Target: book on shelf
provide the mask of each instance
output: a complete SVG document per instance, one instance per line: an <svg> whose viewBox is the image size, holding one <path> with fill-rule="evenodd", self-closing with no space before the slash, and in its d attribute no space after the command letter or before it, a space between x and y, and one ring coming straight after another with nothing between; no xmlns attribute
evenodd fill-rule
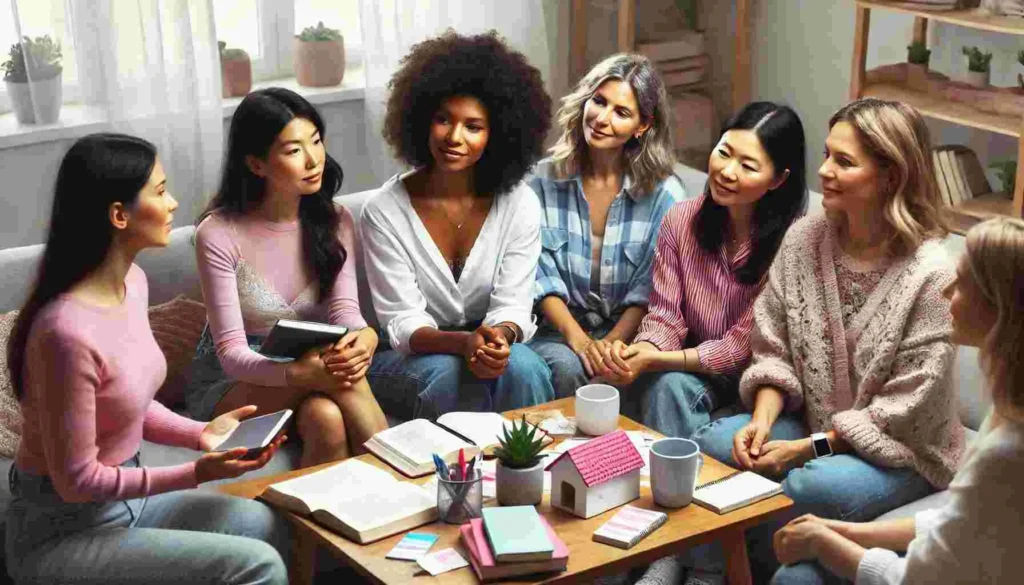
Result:
<svg viewBox="0 0 1024 585"><path fill-rule="evenodd" d="M259 497L266 502L305 516L355 542L365 544L429 523L437 519L436 495L411 482L399 481L386 471L355 459L349 460L309 474L269 485Z"/></svg>
<svg viewBox="0 0 1024 585"><path fill-rule="evenodd" d="M991 192L991 187L976 153L970 148L960 145L945 145L937 147L933 150L933 159L937 182L944 201L951 206L957 206L970 199Z"/></svg>
<svg viewBox="0 0 1024 585"><path fill-rule="evenodd" d="M275 324L259 348L259 353L268 356L286 358L299 358L302 354L311 349L319 346L336 343L349 331L346 327L306 321L279 319Z"/></svg>
<svg viewBox="0 0 1024 585"><path fill-rule="evenodd" d="M946 181L944 171L943 173L938 150L933 149L932 154L933 165L935 177L939 192L942 200L945 205L952 207L954 204L952 199L952 195Z"/></svg>
<svg viewBox="0 0 1024 585"><path fill-rule="evenodd" d="M496 446L504 428L512 426L513 422L496 413L451 412L441 416L434 422L424 419L415 419L379 432L369 439L364 445L369 451L408 477L418 477L428 475L434 472L433 454L437 454L450 465L458 460L459 450L463 450L467 459L481 452L488 453ZM538 435L545 444L552 442L552 438L538 429Z"/></svg>
<svg viewBox="0 0 1024 585"><path fill-rule="evenodd" d="M972 198L973 194L970 189L963 172L963 168L956 150L952 149L946 151L955 181L957 185L957 190L959 194L961 203Z"/></svg>
<svg viewBox="0 0 1024 585"><path fill-rule="evenodd" d="M630 505L626 505L593 533L593 540L599 542L624 549L630 549L640 541L665 523L669 517L663 512L640 508Z"/></svg>
<svg viewBox="0 0 1024 585"><path fill-rule="evenodd" d="M755 503L762 500L782 493L782 485L750 471L738 471L720 479L702 484L694 490L693 501L699 505L720 514L724 514Z"/></svg>
<svg viewBox="0 0 1024 585"><path fill-rule="evenodd" d="M663 38L639 40L636 44L636 52L644 55L653 61L669 61L698 56L705 52L704 34L693 30L682 30L663 35Z"/></svg>
<svg viewBox="0 0 1024 585"><path fill-rule="evenodd" d="M497 562L539 561L553 558L554 544L549 537L539 514L534 506L506 506L486 508L482 509L482 519L489 546Z"/></svg>
<svg viewBox="0 0 1024 585"><path fill-rule="evenodd" d="M949 193L953 206L959 205L964 199L963 194L960 189L960 183L957 179L948 150L942 149L938 153L940 165Z"/></svg>
<svg viewBox="0 0 1024 585"><path fill-rule="evenodd" d="M968 192L974 197L991 192L992 190L981 164L976 153L968 148L964 147L956 149L956 155L960 172L966 183Z"/></svg>
<svg viewBox="0 0 1024 585"><path fill-rule="evenodd" d="M460 527L460 537L468 555L471 566L481 581L487 581L537 573L563 571L567 568L569 551L564 543L553 530L545 518L539 517L554 548L551 558L537 561L511 562L499 562L495 559L487 539L482 519L474 519Z"/></svg>

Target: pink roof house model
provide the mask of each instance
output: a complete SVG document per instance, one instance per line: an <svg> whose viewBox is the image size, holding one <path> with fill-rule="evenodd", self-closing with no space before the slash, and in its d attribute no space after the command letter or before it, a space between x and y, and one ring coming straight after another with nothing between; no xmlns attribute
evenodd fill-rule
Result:
<svg viewBox="0 0 1024 585"><path fill-rule="evenodd" d="M551 505L584 518L589 518L613 508L627 503L639 497L640 472L644 464L640 454L624 431L620 430L591 440L565 452L547 466L546 471L551 471Z"/></svg>

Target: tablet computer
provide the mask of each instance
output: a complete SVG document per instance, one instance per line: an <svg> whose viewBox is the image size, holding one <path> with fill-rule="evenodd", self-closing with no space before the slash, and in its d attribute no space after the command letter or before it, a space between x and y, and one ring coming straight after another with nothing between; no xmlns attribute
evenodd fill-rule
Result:
<svg viewBox="0 0 1024 585"><path fill-rule="evenodd" d="M292 415L292 410L286 409L273 413L252 417L242 420L229 437L214 450L218 452L227 451L241 447L248 449L246 457L257 457L283 430Z"/></svg>

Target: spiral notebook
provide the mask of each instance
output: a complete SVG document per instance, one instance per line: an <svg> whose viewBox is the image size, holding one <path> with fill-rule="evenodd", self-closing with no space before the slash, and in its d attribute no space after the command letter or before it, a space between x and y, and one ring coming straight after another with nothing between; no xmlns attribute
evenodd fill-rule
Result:
<svg viewBox="0 0 1024 585"><path fill-rule="evenodd" d="M773 496L782 493L782 485L750 471L738 471L723 478L700 485L694 490L694 502L719 514L724 514Z"/></svg>
<svg viewBox="0 0 1024 585"><path fill-rule="evenodd" d="M593 534L594 541L625 549L631 548L666 522L668 517L666 513L626 505L609 520L599 527Z"/></svg>

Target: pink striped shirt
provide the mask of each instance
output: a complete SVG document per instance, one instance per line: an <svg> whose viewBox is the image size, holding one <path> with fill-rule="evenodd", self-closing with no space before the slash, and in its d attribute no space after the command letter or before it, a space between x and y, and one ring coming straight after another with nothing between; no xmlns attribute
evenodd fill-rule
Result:
<svg viewBox="0 0 1024 585"><path fill-rule="evenodd" d="M721 374L739 374L751 358L749 335L752 325L753 303L764 284L746 285L736 281L734 270L742 266L750 253L749 242L742 245L733 258L729 259L724 246L716 253L707 253L699 244L691 228L691 224L705 196L677 203L666 214L661 227L656 248L648 313L644 318L634 342L647 341L665 352L695 347L704 370Z"/></svg>

